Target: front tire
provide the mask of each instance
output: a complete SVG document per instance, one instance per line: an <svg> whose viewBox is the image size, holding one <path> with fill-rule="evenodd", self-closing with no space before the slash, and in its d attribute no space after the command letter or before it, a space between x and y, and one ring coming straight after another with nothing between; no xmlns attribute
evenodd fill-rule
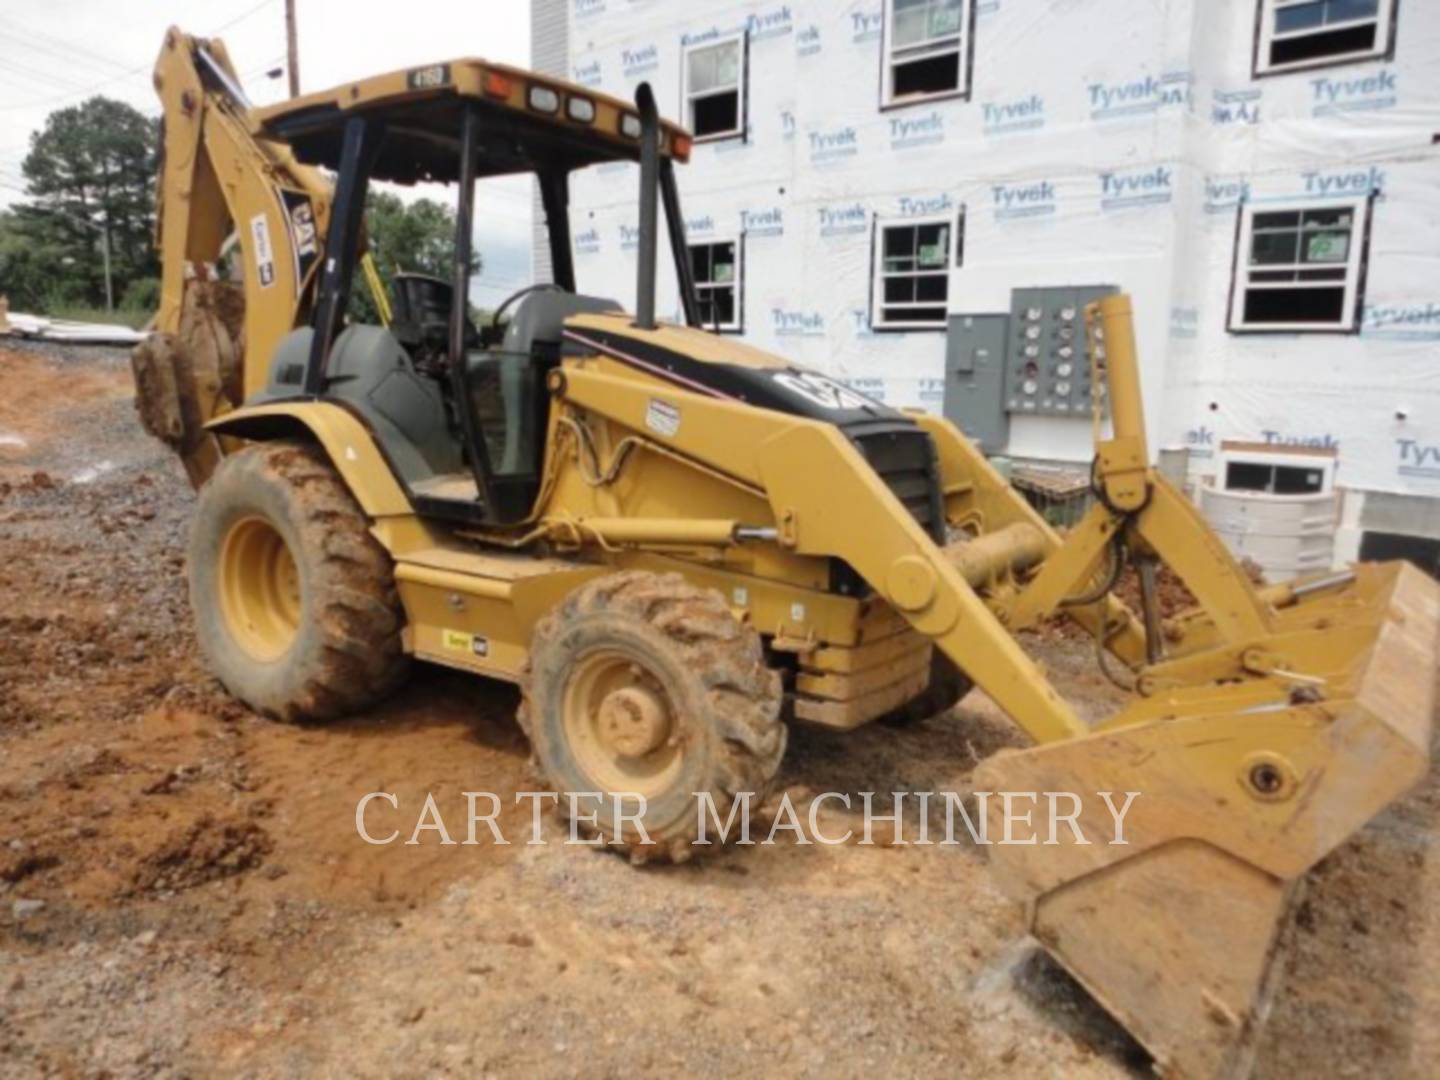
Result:
<svg viewBox="0 0 1440 1080"><path fill-rule="evenodd" d="M404 679L408 660L401 646L403 619L389 556L370 534L368 521L322 452L306 444L284 441L251 446L224 459L199 494L190 540L188 567L190 597L200 647L212 671L232 694L260 712L290 721L329 719L362 711L396 688Z"/></svg>
<svg viewBox="0 0 1440 1080"><path fill-rule="evenodd" d="M536 766L566 814L570 808L566 793L599 792L607 797L580 810L573 826L626 851L634 862L688 860L699 829L700 798L707 793L723 826L737 798L746 798L756 810L770 789L786 745L780 676L766 666L759 633L733 616L719 593L691 585L680 575L628 571L596 579L578 588L536 627L523 687L520 722L531 742ZM637 793L645 796L644 832L617 820L612 796ZM719 839L707 813L707 838Z"/></svg>

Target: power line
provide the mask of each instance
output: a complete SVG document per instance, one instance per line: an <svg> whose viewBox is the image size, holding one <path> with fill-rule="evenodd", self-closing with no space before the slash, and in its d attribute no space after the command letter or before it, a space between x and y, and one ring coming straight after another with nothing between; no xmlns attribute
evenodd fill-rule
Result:
<svg viewBox="0 0 1440 1080"><path fill-rule="evenodd" d="M61 44L53 44L26 34L17 33L0 25L0 37L10 42L12 47L22 48L28 53L40 53L38 58L47 63L63 63L66 74L88 66L87 70L80 72L86 79L103 78L113 75L124 65L114 61L107 61L104 68L95 60L75 53Z"/></svg>
<svg viewBox="0 0 1440 1080"><path fill-rule="evenodd" d="M81 97L148 71L152 65L148 63L95 84L69 92L56 95L46 99L2 106L0 108L8 111L20 109L29 109L47 107L75 97Z"/></svg>
<svg viewBox="0 0 1440 1080"><path fill-rule="evenodd" d="M0 71L0 87L19 91L32 92L36 89L34 85L16 76L11 75L3 71Z"/></svg>
<svg viewBox="0 0 1440 1080"><path fill-rule="evenodd" d="M122 81L150 71L153 66L153 61L138 66L87 87L80 88L45 99L15 104L0 106L0 110L9 111L44 107L61 102L73 97L82 96ZM261 2L243 12L210 32L208 36L213 37L247 19L269 6L278 0L261 0Z"/></svg>
<svg viewBox="0 0 1440 1080"><path fill-rule="evenodd" d="M16 91L32 94L38 90L55 92L59 94L71 93L74 89L63 89L60 83L46 83L40 82L26 73L0 66L0 83ZM62 84L68 87L74 84Z"/></svg>
<svg viewBox="0 0 1440 1080"><path fill-rule="evenodd" d="M264 74L275 71L278 67L282 67L286 57L283 53L238 75L239 80L243 82Z"/></svg>
<svg viewBox="0 0 1440 1080"><path fill-rule="evenodd" d="M21 77L33 87L36 81L46 82L63 89L74 90L80 88L83 84L63 77L42 68L35 68L19 62L11 56L0 57L0 65L3 65L3 69Z"/></svg>
<svg viewBox="0 0 1440 1080"><path fill-rule="evenodd" d="M7 16L6 25L22 35L28 45L34 46L40 41L48 42L52 49L58 46L62 49L66 58L80 57L115 68L123 68L125 64L73 42L68 42L61 38L49 33L32 29Z"/></svg>
<svg viewBox="0 0 1440 1080"><path fill-rule="evenodd" d="M278 0L261 0L261 2L210 32L209 36L213 37L248 19L263 9L274 4Z"/></svg>

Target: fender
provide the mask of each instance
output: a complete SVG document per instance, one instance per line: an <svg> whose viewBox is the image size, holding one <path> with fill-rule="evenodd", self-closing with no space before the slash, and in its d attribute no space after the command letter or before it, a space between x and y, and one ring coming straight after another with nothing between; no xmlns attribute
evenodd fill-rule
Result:
<svg viewBox="0 0 1440 1080"><path fill-rule="evenodd" d="M372 519L413 515L409 500L371 434L362 422L337 404L313 401L292 401L245 407L231 412L206 424L206 429L217 434L256 441L266 441L297 436L311 436L321 446L366 514Z"/></svg>

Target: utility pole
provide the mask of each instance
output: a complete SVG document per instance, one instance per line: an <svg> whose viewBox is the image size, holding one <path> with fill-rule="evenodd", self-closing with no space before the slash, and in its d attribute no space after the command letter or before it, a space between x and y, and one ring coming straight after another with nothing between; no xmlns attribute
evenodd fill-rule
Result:
<svg viewBox="0 0 1440 1080"><path fill-rule="evenodd" d="M289 92L291 97L298 97L300 93L300 85L298 61L298 44L295 6L297 0L286 0L285 5L287 43Z"/></svg>
<svg viewBox="0 0 1440 1080"><path fill-rule="evenodd" d="M108 220L101 230L103 259L105 279L107 312L113 313L114 309L113 283L111 269L111 255L110 232Z"/></svg>

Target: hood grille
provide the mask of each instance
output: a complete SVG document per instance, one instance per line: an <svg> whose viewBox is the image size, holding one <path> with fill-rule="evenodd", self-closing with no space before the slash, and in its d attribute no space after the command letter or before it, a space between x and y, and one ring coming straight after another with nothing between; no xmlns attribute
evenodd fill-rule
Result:
<svg viewBox="0 0 1440 1080"><path fill-rule="evenodd" d="M936 543L943 544L945 528L937 455L930 434L910 424L885 423L847 429L847 433L873 469Z"/></svg>

